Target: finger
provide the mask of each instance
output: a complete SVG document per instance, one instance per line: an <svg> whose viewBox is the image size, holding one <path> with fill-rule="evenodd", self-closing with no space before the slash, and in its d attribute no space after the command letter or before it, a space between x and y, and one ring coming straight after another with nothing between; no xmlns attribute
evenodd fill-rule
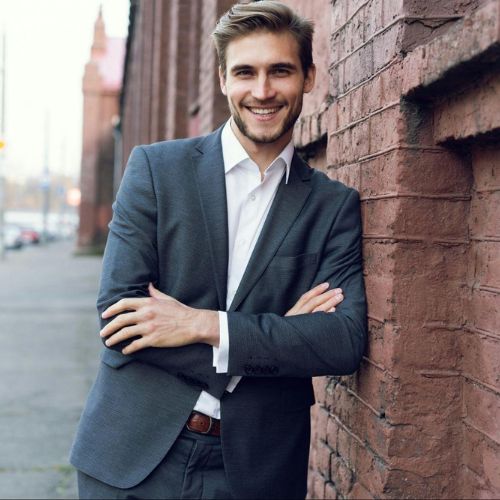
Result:
<svg viewBox="0 0 500 500"><path fill-rule="evenodd" d="M122 350L122 354L127 355L131 354L145 348L150 347L148 337L140 337L142 338L136 340L132 342Z"/></svg>
<svg viewBox="0 0 500 500"><path fill-rule="evenodd" d="M311 312L328 312L332 307L334 308L343 301L343 297L340 293L340 295L335 295L328 300L322 303L315 307L315 309Z"/></svg>
<svg viewBox="0 0 500 500"><path fill-rule="evenodd" d="M325 282L314 287L307 292L302 295L297 302L297 306L307 302L308 301L312 298L324 292L328 289L329 285L329 283Z"/></svg>
<svg viewBox="0 0 500 500"><path fill-rule="evenodd" d="M118 316L108 323L100 332L100 337L106 337L114 333L127 326L133 325L139 322L140 318L138 312L132 312L130 313L125 313Z"/></svg>
<svg viewBox="0 0 500 500"><path fill-rule="evenodd" d="M124 298L107 308L101 315L102 318L105 319L123 312L127 311L136 310L143 305L148 298Z"/></svg>
<svg viewBox="0 0 500 500"><path fill-rule="evenodd" d="M163 293L159 290L151 283L149 283L148 289L151 297L162 299L169 298L169 296Z"/></svg>
<svg viewBox="0 0 500 500"><path fill-rule="evenodd" d="M119 331L108 338L105 342L107 347L111 347L121 342L145 333L143 325L136 325L132 326L126 327Z"/></svg>
<svg viewBox="0 0 500 500"><path fill-rule="evenodd" d="M339 295L338 289L333 289L325 292L320 295L313 298L308 301L303 307L306 313L313 312L315 308L329 301L334 297ZM332 304L335 305L337 304Z"/></svg>

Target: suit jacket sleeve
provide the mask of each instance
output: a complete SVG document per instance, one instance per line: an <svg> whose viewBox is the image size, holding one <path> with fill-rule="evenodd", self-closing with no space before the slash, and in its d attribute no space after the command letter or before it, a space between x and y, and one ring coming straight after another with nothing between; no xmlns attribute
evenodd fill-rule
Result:
<svg viewBox="0 0 500 500"><path fill-rule="evenodd" d="M100 316L106 308L123 298L148 297L148 283L158 283L157 214L157 206L153 181L147 156L140 146L132 151L113 209L113 217L109 227L109 233L104 256L97 306L102 327L113 318L104 321ZM135 359L159 367L191 384L200 387L218 398L230 379L224 375L217 375L212 365L212 348L204 344L194 344L190 346L166 349L148 348L130 355ZM111 349L119 352L134 339L114 345Z"/></svg>
<svg viewBox="0 0 500 500"><path fill-rule="evenodd" d="M325 375L341 375L353 373L359 366L364 350L366 335L366 305L362 272L361 245L361 226L358 193L351 189L333 224L314 282L318 284L327 281L331 287L341 287L345 298L334 313L316 313L285 317L270 313L256 314L228 312L229 340L229 358L228 375L303 377Z"/></svg>

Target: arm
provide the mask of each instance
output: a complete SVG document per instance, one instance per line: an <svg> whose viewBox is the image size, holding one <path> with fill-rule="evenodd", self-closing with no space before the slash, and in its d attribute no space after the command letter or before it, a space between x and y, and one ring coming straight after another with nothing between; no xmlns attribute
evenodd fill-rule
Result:
<svg viewBox="0 0 500 500"><path fill-rule="evenodd" d="M157 208L154 188L147 155L141 147L134 149L129 160L122 183L113 207L114 211L103 261L103 267L97 304L102 328L106 326L114 317L102 318L102 314L107 308L123 299L129 300L149 297L148 286L150 282L158 282L158 250L156 246L157 216ZM189 346L166 349L148 348L132 354L137 360L154 365L172 374L191 381L209 392L214 388L213 392L220 393L227 383L228 377L224 375L217 375L212 365L212 349L208 345L197 343ZM122 351L131 340L112 345L113 350Z"/></svg>
<svg viewBox="0 0 500 500"><path fill-rule="evenodd" d="M324 375L342 375L352 373L358 368L364 350L366 335L366 308L361 259L361 228L358 193L350 191L332 226L315 282L329 282L331 286L341 288L345 297L334 313L321 312L282 317L275 314L250 314L239 312L228 312L229 342L228 375L302 377Z"/></svg>

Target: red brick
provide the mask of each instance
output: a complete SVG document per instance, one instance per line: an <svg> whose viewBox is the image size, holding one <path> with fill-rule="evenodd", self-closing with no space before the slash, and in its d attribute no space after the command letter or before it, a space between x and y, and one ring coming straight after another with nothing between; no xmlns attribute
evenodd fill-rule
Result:
<svg viewBox="0 0 500 500"><path fill-rule="evenodd" d="M370 121L370 153L373 154L385 150L390 147L397 146L401 139L400 119L402 119L399 109L394 107L395 108L390 108L371 116Z"/></svg>
<svg viewBox="0 0 500 500"><path fill-rule="evenodd" d="M370 41L368 44L364 45L346 58L344 62L344 70L343 85L341 88L341 92L345 92L363 81L368 79L373 72L373 65L372 44Z"/></svg>
<svg viewBox="0 0 500 500"><path fill-rule="evenodd" d="M470 263L471 263L470 269L473 274L468 278L476 285L500 288L500 242L480 241L474 241L471 247Z"/></svg>
<svg viewBox="0 0 500 500"><path fill-rule="evenodd" d="M371 500L374 498L368 490L362 485L358 482L356 482L353 486L353 487L347 498L357 500Z"/></svg>
<svg viewBox="0 0 500 500"><path fill-rule="evenodd" d="M395 150L362 162L360 165L360 173L361 179L360 194L362 199L394 192L400 188L400 173L398 169L399 156L399 152Z"/></svg>
<svg viewBox="0 0 500 500"><path fill-rule="evenodd" d="M500 217L498 216L500 212L500 190L495 192L489 192L481 193L473 197L471 204L471 210L469 222L471 229L471 235L478 238L485 237L496 237L500 236Z"/></svg>
<svg viewBox="0 0 500 500"><path fill-rule="evenodd" d="M494 417L500 415L500 398L494 393L473 382L467 381L464 385L464 407L467 420L476 428L483 432L498 443L500 443L500 419Z"/></svg>
<svg viewBox="0 0 500 500"><path fill-rule="evenodd" d="M362 481L368 491L372 493L374 497L381 497L388 472L387 467L382 460L375 456L366 448L360 446L357 442L353 442L353 448L354 470L357 479Z"/></svg>
<svg viewBox="0 0 500 500"><path fill-rule="evenodd" d="M404 67L401 63L393 63L380 73L381 84L380 82L381 90L381 98L380 103L382 107L400 101L403 90L403 82L407 75L408 69Z"/></svg>
<svg viewBox="0 0 500 500"><path fill-rule="evenodd" d="M317 432L317 438L323 441L327 441L327 422L329 415L328 411L323 407L317 407L317 411L315 424Z"/></svg>
<svg viewBox="0 0 500 500"><path fill-rule="evenodd" d="M325 480L320 474L316 472L310 473L311 479L311 485L308 494L308 498L315 499L321 499L325 498L324 492L325 490Z"/></svg>
<svg viewBox="0 0 500 500"><path fill-rule="evenodd" d="M363 233L372 237L378 236L386 238L390 238L395 236L395 224L400 209L399 200L392 198L393 199L370 200L364 201L361 206L362 210Z"/></svg>
<svg viewBox="0 0 500 500"><path fill-rule="evenodd" d="M351 144L352 152L349 158L358 159L368 155L370 150L370 124L369 120L364 120L352 126L351 133Z"/></svg>
<svg viewBox="0 0 500 500"><path fill-rule="evenodd" d="M330 464L332 452L333 450L323 441L319 440L317 449L316 454L317 452L317 469L321 474L321 475L327 479L329 479L330 475Z"/></svg>
<svg viewBox="0 0 500 500"><path fill-rule="evenodd" d="M326 434L327 443L331 447L334 452L337 452L338 448L337 441L338 435L338 431L339 427L337 421L334 417L330 416L327 421Z"/></svg>
<svg viewBox="0 0 500 500"><path fill-rule="evenodd" d="M469 319L472 324L477 327L488 332L496 332L500 331L500 316L497 311L500 311L500 296L499 294L486 291L474 290L472 294L470 305Z"/></svg>
<svg viewBox="0 0 500 500"><path fill-rule="evenodd" d="M333 105L337 110L337 125L338 129L342 129L346 127L351 121L350 112L350 94L345 96L338 99Z"/></svg>
<svg viewBox="0 0 500 500"><path fill-rule="evenodd" d="M382 79L381 75L377 75L365 83L362 88L362 93L363 97L362 102L362 111L358 114L365 116L381 108L383 104L382 85Z"/></svg>
<svg viewBox="0 0 500 500"><path fill-rule="evenodd" d="M392 277L387 277L365 276L365 282L368 305L368 311L369 315L385 320L390 320L393 314L393 306L392 302L393 292L393 286L394 286Z"/></svg>
<svg viewBox="0 0 500 500"><path fill-rule="evenodd" d="M332 482L327 482L325 485L325 489L324 493L325 497L323 498L327 499L336 500L338 497L338 495L334 485Z"/></svg>
<svg viewBox="0 0 500 500"><path fill-rule="evenodd" d="M482 144L472 147L472 161L474 176L474 188L477 190L492 189L498 189L500 186L500 148L493 146L486 146Z"/></svg>
<svg viewBox="0 0 500 500"><path fill-rule="evenodd" d="M480 134L500 127L500 77L488 77L488 81L482 82L465 93L451 97L436 108L434 114L434 130L436 142L440 142L450 139L462 139Z"/></svg>
<svg viewBox="0 0 500 500"><path fill-rule="evenodd" d="M337 0L332 6L332 11L331 9L332 17L332 31L336 31L344 25L347 20L347 16L348 0Z"/></svg>
<svg viewBox="0 0 500 500"><path fill-rule="evenodd" d="M403 237L420 238L424 240L437 239L464 241L468 238L468 229L465 223L467 219L469 206L466 200L427 199L423 198L404 197L399 200L387 200L387 204L394 203L399 205L400 215L394 225L394 232L396 236Z"/></svg>
<svg viewBox="0 0 500 500"><path fill-rule="evenodd" d="M484 336L474 332L467 332L462 335L460 339L462 357L462 368L465 374L471 375L473 377L500 390L500 373L499 369L500 351L500 342L490 337Z"/></svg>
<svg viewBox="0 0 500 500"><path fill-rule="evenodd" d="M354 122L359 120L364 117L365 114L363 106L363 93L364 89L368 83L356 89L355 89L349 93L350 101L349 107L350 109L350 122Z"/></svg>
<svg viewBox="0 0 500 500"><path fill-rule="evenodd" d="M345 165L336 168L332 168L328 170L328 176L332 179L337 180L343 183L348 186L353 188L359 191L360 189L361 178L360 175L360 164L352 164L350 165Z"/></svg>
<svg viewBox="0 0 500 500"><path fill-rule="evenodd" d="M360 9L353 18L351 17L345 28L346 38L349 42L349 52L356 49L362 45L364 40L364 10ZM351 0L348 3L349 6L357 2ZM366 0L362 0L363 2Z"/></svg>
<svg viewBox="0 0 500 500"><path fill-rule="evenodd" d="M332 479L335 484L336 489L341 496L344 497L348 494L352 487L353 475L352 471L346 466L342 459L336 457L332 457L330 474Z"/></svg>
<svg viewBox="0 0 500 500"><path fill-rule="evenodd" d="M426 194L452 194L468 196L473 179L469 161L464 154L446 150L438 151L406 150L398 153L397 162L399 167L397 181L402 191Z"/></svg>
<svg viewBox="0 0 500 500"><path fill-rule="evenodd" d="M400 48L400 40L402 27L400 23L399 23L392 26L383 32L374 37L373 42L373 71L376 71L380 69L388 63L398 55Z"/></svg>

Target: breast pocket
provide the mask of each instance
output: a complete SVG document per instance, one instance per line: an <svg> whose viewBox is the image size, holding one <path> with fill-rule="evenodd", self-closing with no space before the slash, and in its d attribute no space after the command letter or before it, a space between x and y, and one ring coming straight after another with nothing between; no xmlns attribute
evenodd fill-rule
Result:
<svg viewBox="0 0 500 500"><path fill-rule="evenodd" d="M278 255L273 258L269 265L269 269L278 270L289 271L298 270L305 267L310 266L317 264L318 260L318 253L307 253L294 256L284 256Z"/></svg>

